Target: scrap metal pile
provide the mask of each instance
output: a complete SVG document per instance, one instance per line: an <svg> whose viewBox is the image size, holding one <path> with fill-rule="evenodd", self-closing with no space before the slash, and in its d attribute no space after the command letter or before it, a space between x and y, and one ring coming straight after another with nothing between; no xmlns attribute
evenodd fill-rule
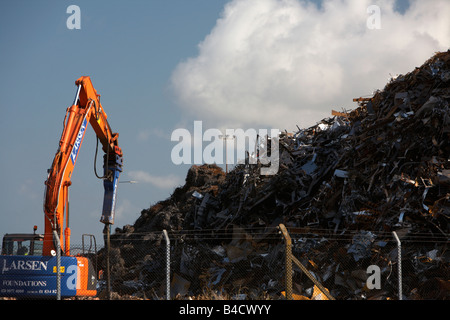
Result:
<svg viewBox="0 0 450 320"><path fill-rule="evenodd" d="M294 244L293 253L305 262L337 299L352 299L364 297L396 298L387 287L396 285L394 280L375 293L364 290L365 267L370 264L378 264L384 273L391 272L395 246L391 231L396 231L405 245L404 296L409 299L448 299L450 295L450 275L449 256L446 250L450 226L450 50L435 55L414 71L390 80L383 90L375 92L373 97L355 99L359 106L352 111L332 112L332 116L307 129L299 129L293 134L282 132L279 139L279 172L272 176L260 176L260 164L240 164L227 174L215 165L192 166L187 175L185 185L176 189L170 198L144 210L134 224L115 231L112 240L117 260L112 269L121 286L126 282L139 282L149 290L156 282L149 283L150 274L165 267L161 230L167 230L175 242L173 246L178 255L173 267L174 277L186 284L185 294L198 294L204 285L232 289L247 288L248 298L261 297L261 291L280 296L283 289L283 243L275 228L282 222L292 233ZM308 282L297 273L294 280L298 293L308 298ZM149 248L149 241L153 250L143 259L136 256Z"/></svg>

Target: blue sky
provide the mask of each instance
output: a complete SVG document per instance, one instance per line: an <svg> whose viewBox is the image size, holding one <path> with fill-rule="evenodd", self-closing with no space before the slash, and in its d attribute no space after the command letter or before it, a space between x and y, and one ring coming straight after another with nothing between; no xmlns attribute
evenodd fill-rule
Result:
<svg viewBox="0 0 450 320"><path fill-rule="evenodd" d="M131 169L142 170L161 177L175 175L182 184L187 167L170 165L170 139L147 136L156 132L170 132L180 116L166 88L173 68L182 59L195 54L197 44L213 26L223 7L224 1L193 0L189 1L19 1L0 2L0 34L1 50L0 69L3 76L0 82L0 107L2 111L0 130L1 162L4 169L2 176L0 234L15 232L31 232L34 224L43 232L43 208L44 182L58 145L66 108L72 103L75 93L75 79L88 74L100 96L112 129L119 133L119 143L124 152L125 170L120 180L132 180L126 175ZM81 242L81 233L93 233L102 244L101 232L103 225L99 222L103 198L103 184L94 176L95 132L89 128L80 151L70 190L70 205L72 236L72 243ZM117 209L121 210L114 226L121 227L125 224L133 224L141 210L170 195L172 189L160 188L144 183L133 184L121 183L119 187ZM66 7L75 3L81 8L81 30L68 30ZM101 173L102 159L101 153L98 158L98 168Z"/></svg>
<svg viewBox="0 0 450 320"><path fill-rule="evenodd" d="M295 123L304 128L331 114L331 109L352 108L351 99L381 89L392 75L407 72L420 65L435 52L448 49L450 42L448 27L448 1L430 0L434 5L426 6L418 2L383 0L373 2L381 7L381 29L369 31L366 26L368 1L324 1L322 6L308 6L309 1L247 0L213 0L49 1L2 0L0 4L0 109L0 145L2 166L0 233L31 232L34 224L44 232L43 198L46 175L57 149L66 108L72 103L75 93L74 81L81 76L90 76L105 109L112 129L119 133L119 143L124 152L124 170L121 181L138 180L136 184L123 183L119 185L115 227L133 224L142 210L170 195L175 185L182 185L189 165L174 166L170 157L174 142L170 141L171 132L180 126L191 130L194 120L201 120L211 127L244 127L293 129ZM81 233L95 234L98 243L103 244L100 219L103 197L103 185L94 175L95 133L89 127L79 154L70 191L72 244L81 243ZM66 8L73 3L81 8L81 30L68 30ZM98 171L102 162L99 154Z"/></svg>

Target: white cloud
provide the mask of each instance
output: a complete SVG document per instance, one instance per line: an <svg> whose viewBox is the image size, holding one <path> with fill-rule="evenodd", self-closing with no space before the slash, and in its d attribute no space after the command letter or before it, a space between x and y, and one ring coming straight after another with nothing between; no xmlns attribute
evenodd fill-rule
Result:
<svg viewBox="0 0 450 320"><path fill-rule="evenodd" d="M181 185L183 181L178 177L174 175L170 174L166 176L155 176L143 171L136 170L138 171L132 171L128 172L128 176L132 179L140 183L149 183L160 189L172 189Z"/></svg>
<svg viewBox="0 0 450 320"><path fill-rule="evenodd" d="M171 84L180 107L194 118L214 127L223 128L253 127L258 128L274 128L294 130L296 125L307 127L331 115L331 109L352 109L356 107L351 98L370 95L377 89L382 89L392 75L408 72L419 66L437 51L448 50L450 43L450 29L447 24L450 19L450 0L412 1L408 10L402 14L394 10L395 0L324 0L321 8L308 2L296 0L233 0L226 5L221 17L211 31L198 46L198 56L189 58L178 65L172 75ZM368 29L367 20L371 15L366 9L373 4L379 5L381 12L381 29Z"/></svg>

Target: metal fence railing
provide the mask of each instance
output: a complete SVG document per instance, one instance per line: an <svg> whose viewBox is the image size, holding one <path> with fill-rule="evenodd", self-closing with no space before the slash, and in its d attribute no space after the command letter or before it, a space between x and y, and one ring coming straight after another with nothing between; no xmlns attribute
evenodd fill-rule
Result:
<svg viewBox="0 0 450 320"><path fill-rule="evenodd" d="M346 231L336 235L332 230L297 229L279 225L272 228L247 228L234 227L230 230L194 230L153 232L144 234L124 233L111 236L111 246L109 254L110 279L106 279L106 249L97 247L97 252L92 252L92 241L89 252L85 250L87 242L77 247L73 245L72 253L83 255L89 254L95 266L95 271L98 276L97 295L89 299L128 299L177 300L187 299L200 300L277 300L282 299L305 300L377 300L445 300L450 298L450 263L446 239L430 239L429 235L407 235L401 231L384 233L361 230ZM110 284L110 294L106 294L107 284Z"/></svg>
<svg viewBox="0 0 450 320"><path fill-rule="evenodd" d="M449 299L450 267L446 239L430 239L428 235L417 234L410 236L397 232L376 233L369 231L349 231L338 235L326 230L310 230L287 228L281 225L270 229L251 228L246 230L238 227L223 231L197 230L143 235L123 235L112 241L115 262L112 266L112 291L123 297L150 299L322 299L346 300L351 299ZM282 227L291 238L288 247Z"/></svg>
<svg viewBox="0 0 450 320"><path fill-rule="evenodd" d="M432 240L422 235L416 235L411 237L399 236L396 232L376 233L368 231L354 231L347 234L328 236L317 234L306 234L302 232L293 232L289 235L292 239L292 259L294 263L293 282L294 298L326 299L347 300L351 299L414 300L433 300L446 299L450 298L450 273L449 256L447 250L447 239ZM317 296L321 291L325 294Z"/></svg>

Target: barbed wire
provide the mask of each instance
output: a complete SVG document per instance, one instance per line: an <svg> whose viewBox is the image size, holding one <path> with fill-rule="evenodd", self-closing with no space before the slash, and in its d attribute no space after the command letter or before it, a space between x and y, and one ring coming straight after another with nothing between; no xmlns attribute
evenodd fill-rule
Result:
<svg viewBox="0 0 450 320"><path fill-rule="evenodd" d="M220 229L185 229L177 231L168 231L168 235L171 240L183 239L184 240L194 240L198 239L207 240L229 240L247 237L252 240L264 239L265 241L272 240L280 240L281 236L277 227L250 227L240 228ZM395 242L392 231L366 230L344 230L339 233L335 233L332 229L319 228L311 229L302 228L305 230L299 232L299 228L288 229L293 240L300 239L316 239L321 238L325 241L352 241L354 236L360 233L361 231L368 232L374 236L374 239L382 239L386 242ZM437 243L441 244L449 242L449 237L438 233L434 234L430 232L408 232L402 236L402 242L409 243ZM135 232L123 234L116 234L112 235L113 241L149 241L141 238L149 235L155 237L162 235L162 231L152 231L150 232ZM399 233L403 230L397 230Z"/></svg>

